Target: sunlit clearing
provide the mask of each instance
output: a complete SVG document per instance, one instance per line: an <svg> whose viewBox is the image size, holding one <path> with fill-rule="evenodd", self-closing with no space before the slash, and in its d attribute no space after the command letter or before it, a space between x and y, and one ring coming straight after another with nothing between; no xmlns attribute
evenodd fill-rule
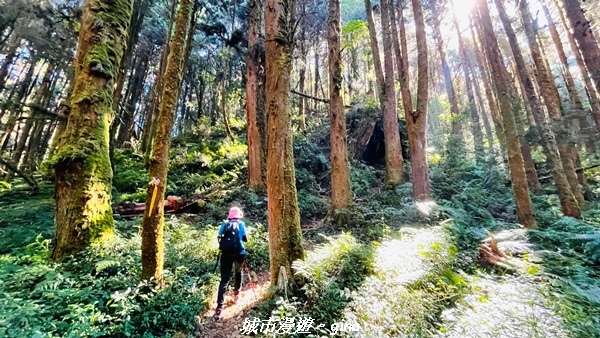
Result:
<svg viewBox="0 0 600 338"><path fill-rule="evenodd" d="M471 11L474 7L475 1L477 0L452 0L451 5L452 3L452 9L458 20L460 22L468 21L469 19L468 18Z"/></svg>
<svg viewBox="0 0 600 338"><path fill-rule="evenodd" d="M420 213L424 216L430 216L431 213L437 205L434 201L425 201L421 202L416 202L417 209L418 209Z"/></svg>

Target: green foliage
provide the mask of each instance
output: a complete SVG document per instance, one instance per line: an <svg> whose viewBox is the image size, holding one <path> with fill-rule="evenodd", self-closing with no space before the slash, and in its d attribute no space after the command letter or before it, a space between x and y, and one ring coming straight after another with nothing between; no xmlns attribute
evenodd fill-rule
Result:
<svg viewBox="0 0 600 338"><path fill-rule="evenodd" d="M0 254L8 253L35 241L36 237L41 234L46 238L50 238L54 230L54 201L52 197L53 189L47 185L42 185L39 192L32 195L25 191L16 189L6 192L0 196Z"/></svg>
<svg viewBox="0 0 600 338"><path fill-rule="evenodd" d="M177 218L167 219L165 230L165 277L167 286L164 290L156 291L148 284L139 282L140 266L140 246L141 240L136 230L129 237L119 233L111 240L92 246L86 251L61 263L49 264L49 240L41 236L17 253L0 256L0 335L8 337L32 336L37 332L45 337L87 337L113 335L156 337L182 330L191 331L195 328L195 317L206 307L206 299L215 287L217 279L212 270L217 254L216 227L207 227L201 230L193 228ZM248 245L256 256L253 265L265 267L265 255L268 259L264 230L259 226L253 229L254 238ZM118 228L125 230L131 229L135 222L123 222Z"/></svg>

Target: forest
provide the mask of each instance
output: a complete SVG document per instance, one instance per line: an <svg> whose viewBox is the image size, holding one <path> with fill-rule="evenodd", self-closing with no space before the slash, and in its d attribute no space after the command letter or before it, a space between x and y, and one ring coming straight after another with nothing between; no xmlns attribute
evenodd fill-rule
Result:
<svg viewBox="0 0 600 338"><path fill-rule="evenodd" d="M93 0L0 0L0 337L465 337L600 337L600 0Z"/></svg>

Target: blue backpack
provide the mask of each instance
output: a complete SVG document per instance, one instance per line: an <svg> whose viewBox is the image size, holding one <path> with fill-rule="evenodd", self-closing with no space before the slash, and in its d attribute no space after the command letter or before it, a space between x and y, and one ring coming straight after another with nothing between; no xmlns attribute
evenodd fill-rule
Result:
<svg viewBox="0 0 600 338"><path fill-rule="evenodd" d="M222 254L226 256L234 256L239 254L243 251L242 247L239 234L239 226L238 222L234 221L230 221L225 224L224 231L220 240L219 244L219 248Z"/></svg>

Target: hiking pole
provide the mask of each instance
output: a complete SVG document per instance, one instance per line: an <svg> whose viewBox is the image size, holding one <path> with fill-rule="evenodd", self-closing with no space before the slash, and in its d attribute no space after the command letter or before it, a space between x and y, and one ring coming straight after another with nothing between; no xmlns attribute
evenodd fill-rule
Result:
<svg viewBox="0 0 600 338"><path fill-rule="evenodd" d="M221 255L221 251L219 251L215 264L213 271L213 273L215 273L217 269Z"/></svg>
<svg viewBox="0 0 600 338"><path fill-rule="evenodd" d="M243 263L244 268L245 267L248 274L249 281L254 295L255 301L255 302L259 302L258 301L255 291L254 285L252 281L252 276L251 276L249 268L245 260Z"/></svg>

